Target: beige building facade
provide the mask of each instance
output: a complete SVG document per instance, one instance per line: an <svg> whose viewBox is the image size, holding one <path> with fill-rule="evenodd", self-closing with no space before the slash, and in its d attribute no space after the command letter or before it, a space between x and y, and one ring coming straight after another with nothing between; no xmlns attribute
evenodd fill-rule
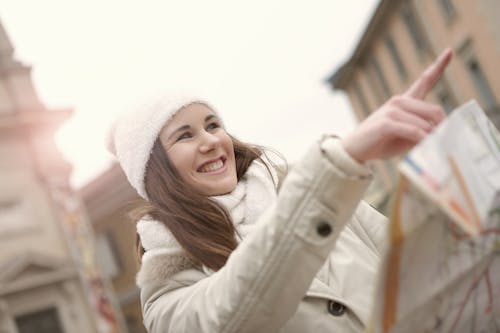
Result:
<svg viewBox="0 0 500 333"><path fill-rule="evenodd" d="M136 192L131 186L122 170L118 164L113 164L110 168L79 190L79 195L82 199L96 235L96 240L98 255L103 274L111 283L118 302L121 308L129 333L147 333L142 323L142 315L140 306L139 291L134 279L138 269L138 263L134 248L136 233L135 224L128 214L140 199Z"/></svg>
<svg viewBox="0 0 500 333"><path fill-rule="evenodd" d="M68 118L72 111L68 109L48 110L40 101L32 84L30 68L15 60L13 46L0 23L0 333L101 333L126 332L112 302L105 282L94 264L91 232L79 199L71 189L68 182L71 166L63 159L54 142L54 134L60 124Z"/></svg>
<svg viewBox="0 0 500 333"><path fill-rule="evenodd" d="M455 57L427 100L441 104L449 112L455 107L475 98L499 128L500 120L500 1L496 0L381 0L349 60L337 70L328 80L333 89L339 89L346 92L357 118L363 120L393 95L403 93L445 47L451 47ZM395 167L397 159L387 163L381 162L375 164L377 173L376 180L368 198L375 205L384 210L387 204L387 195L395 185L396 177Z"/></svg>

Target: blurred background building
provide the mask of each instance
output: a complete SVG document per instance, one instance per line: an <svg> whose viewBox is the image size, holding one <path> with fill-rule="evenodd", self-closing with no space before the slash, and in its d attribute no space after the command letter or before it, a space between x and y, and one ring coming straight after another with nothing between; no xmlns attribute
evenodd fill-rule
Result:
<svg viewBox="0 0 500 333"><path fill-rule="evenodd" d="M427 100L441 104L447 112L470 99L476 99L498 128L500 124L500 0L381 0L349 60L334 72L328 80L332 88L342 90L347 93L354 112L360 121L367 117L392 95L404 92L428 65L448 46L454 50L454 59ZM386 213L389 196L397 180L395 171L397 159L392 161L375 163L376 179L368 193L368 201Z"/></svg>
<svg viewBox="0 0 500 333"><path fill-rule="evenodd" d="M54 131L72 114L70 109L49 110L39 101L31 80L31 69L13 58L14 49L0 23L0 249L0 333L61 333L65 332L100 333L126 332L119 309L115 304L113 294L108 286L107 279L103 279L96 261L93 232L81 202L69 185L70 165L63 159L54 142Z"/></svg>
<svg viewBox="0 0 500 333"><path fill-rule="evenodd" d="M129 217L128 213L139 197L127 180L119 164L115 164L102 174L79 190L79 195L83 201L96 234L96 243L100 266L106 279L112 282L113 289L124 316L129 333L146 333L145 329L142 323L142 319L139 296L139 291L135 283L135 277L138 267L134 248L135 238L135 225Z"/></svg>

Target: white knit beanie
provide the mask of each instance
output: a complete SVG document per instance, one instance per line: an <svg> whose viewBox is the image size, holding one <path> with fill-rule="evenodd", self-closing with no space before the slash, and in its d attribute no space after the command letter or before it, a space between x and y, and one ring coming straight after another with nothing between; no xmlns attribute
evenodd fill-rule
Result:
<svg viewBox="0 0 500 333"><path fill-rule="evenodd" d="M142 198L147 199L144 181L146 166L148 162L154 143L162 129L175 114L184 107L194 103L202 103L213 109L210 105L202 99L187 95L175 95L169 94L153 98L137 107L118 116L108 134L107 141L107 148L117 159L125 173L130 183Z"/></svg>

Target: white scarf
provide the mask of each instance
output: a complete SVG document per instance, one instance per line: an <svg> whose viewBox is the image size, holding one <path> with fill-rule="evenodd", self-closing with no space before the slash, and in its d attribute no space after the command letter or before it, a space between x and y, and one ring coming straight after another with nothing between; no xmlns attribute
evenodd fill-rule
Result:
<svg viewBox="0 0 500 333"><path fill-rule="evenodd" d="M270 206L276 199L276 191L277 177L273 168L269 168L272 173L272 178L264 165L259 162L253 162L234 190L229 194L211 197L214 200L225 207L230 212L233 223L240 236L239 242L248 235L255 225L255 223L266 208Z"/></svg>
<svg viewBox="0 0 500 333"><path fill-rule="evenodd" d="M230 213L233 222L238 233L241 237L240 241L250 233L259 217L264 211L268 207L276 200L277 194L276 186L278 178L274 169L269 167L272 177L262 162L256 160L250 165L245 174L240 180L235 188L231 193L223 195L210 197L214 200L225 207ZM150 219L145 218L137 223L137 233L139 234L141 242L145 252L142 258L143 264L159 255L169 255L176 256L183 254L183 250L180 245L163 223ZM203 266L205 273L211 272Z"/></svg>

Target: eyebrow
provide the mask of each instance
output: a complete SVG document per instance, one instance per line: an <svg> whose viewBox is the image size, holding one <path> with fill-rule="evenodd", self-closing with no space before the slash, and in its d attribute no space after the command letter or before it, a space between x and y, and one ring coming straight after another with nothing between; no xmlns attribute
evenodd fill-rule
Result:
<svg viewBox="0 0 500 333"><path fill-rule="evenodd" d="M167 139L169 142L173 136L177 133L181 131L182 131L186 130L190 128L190 125L183 125L175 130ZM214 118L217 119L219 118L214 114L210 114L206 116L204 120L205 123L209 121Z"/></svg>

